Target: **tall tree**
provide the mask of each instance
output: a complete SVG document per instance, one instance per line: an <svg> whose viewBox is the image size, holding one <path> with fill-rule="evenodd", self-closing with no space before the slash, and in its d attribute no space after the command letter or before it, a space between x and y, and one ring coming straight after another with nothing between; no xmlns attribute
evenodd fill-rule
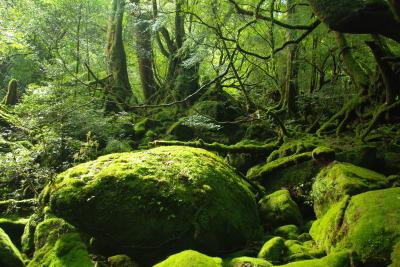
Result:
<svg viewBox="0 0 400 267"><path fill-rule="evenodd" d="M105 94L105 107L107 111L111 111L126 110L129 106L129 101L134 97L132 91L128 76L126 55L123 40L123 20L125 8L125 0L112 0L112 4L110 14L108 25L107 36L106 56L107 64L107 72L109 76L109 80Z"/></svg>

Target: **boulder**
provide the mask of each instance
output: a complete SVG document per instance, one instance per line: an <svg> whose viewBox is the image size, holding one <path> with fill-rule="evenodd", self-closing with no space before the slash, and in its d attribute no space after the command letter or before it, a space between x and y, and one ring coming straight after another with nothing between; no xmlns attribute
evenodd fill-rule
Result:
<svg viewBox="0 0 400 267"><path fill-rule="evenodd" d="M0 266L5 267L21 267L25 266L21 253L19 251L12 242L8 235L4 232L4 230L0 228Z"/></svg>
<svg viewBox="0 0 400 267"><path fill-rule="evenodd" d="M282 237L286 239L297 239L300 234L300 232L299 228L295 225L291 224L292 225L287 225L281 226L275 229L273 233L274 233L274 235Z"/></svg>
<svg viewBox="0 0 400 267"><path fill-rule="evenodd" d="M400 240L400 188L390 188L381 190L371 191L350 197L348 196L344 198L329 209L324 216L315 222L309 232L317 244L327 252L349 249L355 252L364 264L370 266L386 266L390 264L391 255L393 248Z"/></svg>
<svg viewBox="0 0 400 267"><path fill-rule="evenodd" d="M151 264L166 256L186 249L193 248L212 254L240 249L249 241L257 238L262 231L255 199L246 182L228 165L219 157L202 149L186 147L170 146L132 153L111 154L90 162L76 166L59 175L54 182L45 189L41 197L43 203L50 206L52 212L95 238L94 245L107 256L125 254L142 263Z"/></svg>
<svg viewBox="0 0 400 267"><path fill-rule="evenodd" d="M273 265L269 262L263 259L243 256L244 257L239 257L227 260L224 261L224 267L272 267Z"/></svg>
<svg viewBox="0 0 400 267"><path fill-rule="evenodd" d="M302 217L299 209L296 203L292 199L288 190L279 190L265 197L259 201L260 211L260 215L262 219L263 225L268 229L272 229L276 227L293 223L298 224L302 223Z"/></svg>
<svg viewBox="0 0 400 267"><path fill-rule="evenodd" d="M349 251L342 251L344 252L333 253L320 259L315 259L299 261L289 263L285 265L281 265L280 267L352 267L354 266L353 262L352 255Z"/></svg>
<svg viewBox="0 0 400 267"><path fill-rule="evenodd" d="M69 267L91 267L94 265L89 256L86 246L82 241L79 234L74 227L59 218L53 218L45 220L38 225L35 232L35 252L32 260L29 262L28 267L41 267L46 266Z"/></svg>
<svg viewBox="0 0 400 267"><path fill-rule="evenodd" d="M129 256L125 255L115 255L113 256L112 256L107 259L109 267L139 267L139 265L132 260Z"/></svg>
<svg viewBox="0 0 400 267"><path fill-rule="evenodd" d="M287 249L285 245L285 241L283 238L279 237L274 237L265 243L262 247L257 257L260 258L264 259L272 263L277 264L275 263L280 263L287 252Z"/></svg>
<svg viewBox="0 0 400 267"><path fill-rule="evenodd" d="M370 170L347 163L334 162L321 170L317 176L313 185L312 186L312 193L311 193L314 204L314 211L319 219L331 206L333 204L341 200L346 195L355 195L366 191L384 188L389 185L387 178L383 175Z"/></svg>
<svg viewBox="0 0 400 267"><path fill-rule="evenodd" d="M201 266L204 267L223 267L222 259L217 257L210 257L196 251L190 250L185 251L181 252L168 257L167 259L153 266L156 267L197 267Z"/></svg>

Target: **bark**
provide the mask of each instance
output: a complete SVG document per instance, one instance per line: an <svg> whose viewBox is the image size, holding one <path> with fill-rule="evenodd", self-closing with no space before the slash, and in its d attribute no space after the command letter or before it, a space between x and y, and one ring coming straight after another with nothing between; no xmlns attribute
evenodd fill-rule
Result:
<svg viewBox="0 0 400 267"><path fill-rule="evenodd" d="M367 33L378 34L388 37L400 42L400 22L395 17L386 0L342 0L338 1L326 0L308 0L309 3L317 17L335 31L346 33L354 33L363 34ZM391 0L392 4L396 2L395 0ZM399 7L397 3L397 8Z"/></svg>
<svg viewBox="0 0 400 267"><path fill-rule="evenodd" d="M135 25L136 43L136 48L140 75L144 98L146 104L150 104L154 102L153 98L157 90L157 84L155 80L153 65L154 60L153 56L151 36L151 14L145 13L141 13L137 16ZM133 2L135 2L139 4L139 0Z"/></svg>
<svg viewBox="0 0 400 267"><path fill-rule="evenodd" d="M358 89L360 89L362 95L368 94L368 89L370 82L368 76L358 63L353 56L350 48L345 37L342 33L338 32L334 32L335 37L337 42L345 69L346 73L350 76L353 82Z"/></svg>
<svg viewBox="0 0 400 267"><path fill-rule="evenodd" d="M7 93L2 102L3 102L4 105L12 106L17 104L18 100L17 90L18 88L18 83L15 79L11 79L8 85Z"/></svg>
<svg viewBox="0 0 400 267"><path fill-rule="evenodd" d="M123 27L122 23L124 14L125 0L113 0L109 19L107 35L107 45L106 49L107 69L108 75L110 76L109 83L106 90L106 111L113 111L124 110L128 109L129 103L133 96L128 76L127 67L126 55L123 42Z"/></svg>

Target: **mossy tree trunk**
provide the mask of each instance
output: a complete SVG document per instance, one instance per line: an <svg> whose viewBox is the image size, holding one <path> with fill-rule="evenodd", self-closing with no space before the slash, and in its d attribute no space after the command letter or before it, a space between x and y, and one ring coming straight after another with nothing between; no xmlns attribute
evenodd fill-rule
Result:
<svg viewBox="0 0 400 267"><path fill-rule="evenodd" d="M363 34L367 33L378 34L388 37L400 42L400 21L396 20L394 15L386 0L342 0L338 1L326 0L307 0L317 17L331 28L336 31L347 33L356 33ZM399 6L398 1L392 0L390 2L396 6L398 11Z"/></svg>
<svg viewBox="0 0 400 267"><path fill-rule="evenodd" d="M2 102L5 105L12 106L17 104L18 100L18 93L17 95L18 84L17 80L13 79L11 79L8 85L7 93Z"/></svg>
<svg viewBox="0 0 400 267"><path fill-rule="evenodd" d="M144 97L146 104L150 104L156 102L154 98L156 93L158 90L158 86L155 79L153 66L154 64L154 60L152 46L151 23L152 18L152 14L147 11L141 9L136 17L135 30L135 39L138 62L139 70L143 92ZM140 5L140 0L133 0L132 2Z"/></svg>
<svg viewBox="0 0 400 267"><path fill-rule="evenodd" d="M108 23L107 40L106 52L107 66L107 71L110 78L105 94L105 107L107 111L115 111L126 110L129 106L129 102L133 97L132 91L128 76L126 55L123 42L123 24L122 26L125 6L125 0L112 0L112 6Z"/></svg>
<svg viewBox="0 0 400 267"><path fill-rule="evenodd" d="M292 44L289 48L287 57L285 87L284 85L284 105L288 112L289 116L294 116L297 112L296 103L296 99L298 88L298 64L297 59L298 61L299 44ZM288 20L292 23L295 19L296 8L295 5L295 1L291 0L287 1L288 16ZM287 34L289 40L296 40L296 30L289 30Z"/></svg>

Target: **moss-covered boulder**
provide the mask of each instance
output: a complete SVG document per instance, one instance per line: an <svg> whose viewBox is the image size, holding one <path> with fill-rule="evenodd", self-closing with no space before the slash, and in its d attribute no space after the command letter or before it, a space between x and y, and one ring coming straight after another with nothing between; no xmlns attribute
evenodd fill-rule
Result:
<svg viewBox="0 0 400 267"><path fill-rule="evenodd" d="M76 166L59 175L53 184L49 185L42 196L42 201L51 207L53 213L71 222L81 230L95 237L97 249L108 255L125 254L140 262L152 263L161 258L185 249L192 248L212 254L239 249L249 241L259 236L261 227L256 203L247 183L238 176L233 169L219 157L202 149L172 146L170 147L160 147L142 152L113 154L101 157L97 160Z"/></svg>
<svg viewBox="0 0 400 267"><path fill-rule="evenodd" d="M52 218L45 220L38 225L35 232L35 252L32 260L29 262L28 267L49 267L53 266L62 267L92 267L93 265L85 245L82 241L79 234L74 227L59 218Z"/></svg>
<svg viewBox="0 0 400 267"><path fill-rule="evenodd" d="M285 240L281 237L274 237L267 241L262 247L257 256L259 258L265 259L266 260L274 264L279 263L280 263L287 252L287 249L285 245Z"/></svg>
<svg viewBox="0 0 400 267"><path fill-rule="evenodd" d="M125 255L116 255L112 256L107 259L108 265L110 267L139 267L139 265L132 260L129 256Z"/></svg>
<svg viewBox="0 0 400 267"><path fill-rule="evenodd" d="M400 266L400 242L398 242L394 247L393 251L391 255L391 259L392 263L387 267L396 267Z"/></svg>
<svg viewBox="0 0 400 267"><path fill-rule="evenodd" d="M318 218L322 216L331 206L333 204L341 200L346 195L355 195L366 191L384 188L388 186L388 181L385 176L370 170L347 163L334 162L321 170L319 174L318 174L312 187L312 196L314 204L314 210Z"/></svg>
<svg viewBox="0 0 400 267"><path fill-rule="evenodd" d="M0 218L0 228L2 228L8 235L12 241L17 247L21 248L21 238L23 234L26 223L27 225L28 219L22 218L16 218L10 217L12 218Z"/></svg>
<svg viewBox="0 0 400 267"><path fill-rule="evenodd" d="M289 263L285 265L281 265L281 267L353 267L355 266L353 262L354 262L352 255L349 251L342 251L344 252L333 253L320 259L315 259L299 261Z"/></svg>
<svg viewBox="0 0 400 267"><path fill-rule="evenodd" d="M269 262L263 259L258 258L254 258L245 256L241 257L239 257L231 259L224 260L224 267L272 267L273 265Z"/></svg>
<svg viewBox="0 0 400 267"><path fill-rule="evenodd" d="M12 242L8 235L0 228L0 266L5 267L21 267L25 266L21 253L19 251Z"/></svg>
<svg viewBox="0 0 400 267"><path fill-rule="evenodd" d="M296 203L292 199L288 190L279 190L265 197L259 201L260 211L260 215L262 219L263 224L267 229L271 229L280 226L294 223L295 224L300 224L302 221L302 217L299 209Z"/></svg>
<svg viewBox="0 0 400 267"><path fill-rule="evenodd" d="M400 188L390 188L381 190L371 191L351 197L346 197L341 201L332 206L321 219L317 220L313 225L310 231L311 235L318 245L327 252L348 249L353 250L360 258L364 264L370 264L367 266L387 266L391 261L391 254L396 243L400 241Z"/></svg>
<svg viewBox="0 0 400 267"><path fill-rule="evenodd" d="M277 228L273 231L274 235L282 237L286 239L297 239L300 234L300 229L295 225L291 224L289 225L284 225Z"/></svg>
<svg viewBox="0 0 400 267"><path fill-rule="evenodd" d="M221 258L215 257L210 257L196 251L190 250L185 251L181 252L168 257L167 259L153 266L156 267L197 267L201 266L204 267L223 267L223 263Z"/></svg>

